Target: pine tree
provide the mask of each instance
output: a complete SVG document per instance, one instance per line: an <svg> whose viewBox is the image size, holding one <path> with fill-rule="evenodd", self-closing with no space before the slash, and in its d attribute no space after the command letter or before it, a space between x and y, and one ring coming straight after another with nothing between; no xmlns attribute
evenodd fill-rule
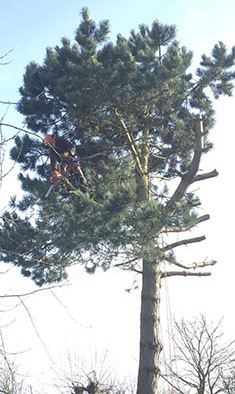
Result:
<svg viewBox="0 0 235 394"><path fill-rule="evenodd" d="M108 41L109 23L103 20L97 27L85 7L82 11L82 19L75 36L75 44L63 37L61 46L47 49L45 60L41 66L33 62L27 66L18 109L25 117L25 122L29 131L23 137L17 136L10 157L21 164L22 170L19 176L25 195L21 201L12 198L9 210L2 217L0 238L1 260L21 267L22 274L32 278L37 285L60 281L66 277L66 267L75 263L82 264L88 272L94 272L98 266L106 270L116 265L125 270L139 271L142 276L140 355L138 383L138 394L157 393L157 384L159 372L159 357L162 347L159 336L160 285L162 278L175 275L207 275L207 272L196 272L195 268L213 265L215 261L207 261L185 265L178 262L173 249L179 246L202 241L205 236L186 239L167 245L160 246L159 238L172 232L185 232L205 220L209 219L209 215L199 216L197 208L200 203L199 198L187 189L191 184L218 175L216 170L203 174L198 174L201 156L210 151L209 132L214 125L213 96L232 95L234 72L235 47L228 54L224 44L220 42L214 46L211 56L203 55L200 65L194 76L188 71L192 60L192 52L179 45L175 38L177 28L154 21L151 27L141 25L138 32L132 30L128 40L119 34L115 43ZM47 166L47 150L43 144L43 135L55 131L76 145L87 179L86 192L72 189L65 197L56 188L45 198L50 182ZM173 193L169 181L179 179L179 184ZM169 271L163 271L163 260L169 263ZM177 265L177 272L171 269Z"/></svg>

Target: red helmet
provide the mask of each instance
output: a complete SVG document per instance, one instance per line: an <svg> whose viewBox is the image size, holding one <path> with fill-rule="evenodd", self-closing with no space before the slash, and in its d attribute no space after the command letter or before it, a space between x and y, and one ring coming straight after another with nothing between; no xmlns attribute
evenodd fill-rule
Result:
<svg viewBox="0 0 235 394"><path fill-rule="evenodd" d="M55 146L55 137L52 135L46 135L44 139L44 142L45 146Z"/></svg>
<svg viewBox="0 0 235 394"><path fill-rule="evenodd" d="M59 178L63 177L62 176L62 175L59 171L55 170L55 172L54 170L50 178L51 183L55 183L58 179Z"/></svg>

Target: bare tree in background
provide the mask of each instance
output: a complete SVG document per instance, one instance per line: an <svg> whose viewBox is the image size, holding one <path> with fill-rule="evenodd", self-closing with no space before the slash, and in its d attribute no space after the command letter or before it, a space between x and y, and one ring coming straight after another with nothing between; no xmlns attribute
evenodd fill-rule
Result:
<svg viewBox="0 0 235 394"><path fill-rule="evenodd" d="M26 394L28 391L24 384L24 380L20 376L17 371L17 367L15 363L12 359L12 355L8 353L5 346L1 330L0 332L0 393L7 394Z"/></svg>
<svg viewBox="0 0 235 394"><path fill-rule="evenodd" d="M201 316L191 322L187 322L183 319L179 322L175 322L175 329L173 337L173 342L175 355L165 367L165 373L162 369L162 377L171 387L174 393L179 393L184 394L188 393L193 394L217 394L221 393L228 394L235 394L235 340L229 343L225 343L221 329L221 321L215 325L207 322L205 316Z"/></svg>
<svg viewBox="0 0 235 394"><path fill-rule="evenodd" d="M224 386L224 393L229 394L234 394L235 392L235 367L233 362L233 366L230 369L225 375L225 377L222 373L222 375Z"/></svg>
<svg viewBox="0 0 235 394"><path fill-rule="evenodd" d="M136 393L136 384L129 376L121 381L116 377L113 369L110 365L106 352L100 356L95 352L90 360L82 360L81 356L76 354L73 355L69 352L67 356L67 367L63 366L62 372L59 373L59 384L55 384L59 394L132 394Z"/></svg>
<svg viewBox="0 0 235 394"><path fill-rule="evenodd" d="M120 384L116 384L114 381L110 380L106 382L99 381L99 380L95 371L92 371L91 373L86 376L86 383L83 384L75 382L72 383L72 389L71 394L86 394L84 393L93 394L134 394L134 390L133 392L130 387L124 387L124 385Z"/></svg>
<svg viewBox="0 0 235 394"><path fill-rule="evenodd" d="M1 117L0 122L0 187L1 189L3 179L11 170L13 167L13 165L11 169L7 170L5 174L4 173L3 168L3 164L5 156L6 147L7 143L15 138L15 135L9 138L5 138L2 127L2 122L3 122L7 112L10 105L16 105L17 103L10 101L4 101L0 100L0 104L6 106ZM5 66L7 65L11 62L2 60L8 57L7 56L14 50L12 49L11 49L4 54L0 56L0 66Z"/></svg>

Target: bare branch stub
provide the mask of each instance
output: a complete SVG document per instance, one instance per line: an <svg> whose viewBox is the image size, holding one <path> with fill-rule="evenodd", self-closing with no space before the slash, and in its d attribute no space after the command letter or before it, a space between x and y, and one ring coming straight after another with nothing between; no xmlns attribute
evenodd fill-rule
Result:
<svg viewBox="0 0 235 394"><path fill-rule="evenodd" d="M211 273L209 272L201 272L183 271L165 271L167 272L163 272L161 276L162 279L170 277L179 276L185 276L183 277L190 276L195 276L199 277L206 276L211 276Z"/></svg>
<svg viewBox="0 0 235 394"><path fill-rule="evenodd" d="M195 263L190 264L186 265L176 261L171 261L172 264L180 268L185 269L194 269L201 268L209 266L212 266L216 264L218 262L214 260L209 260L211 261L206 261Z"/></svg>

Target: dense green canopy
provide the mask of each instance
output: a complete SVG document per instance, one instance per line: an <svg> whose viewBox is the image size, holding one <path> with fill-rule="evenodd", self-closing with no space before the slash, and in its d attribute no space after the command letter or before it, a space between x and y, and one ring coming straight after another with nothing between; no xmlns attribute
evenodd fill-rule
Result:
<svg viewBox="0 0 235 394"><path fill-rule="evenodd" d="M119 34L115 42L108 41L109 23L105 20L97 26L90 18L87 9L83 9L81 22L76 32L74 43L63 37L61 46L47 49L45 60L41 66L32 61L26 68L18 109L24 116L29 133L17 137L10 156L21 165L22 171L19 175L25 195L21 202L12 198L10 209L3 216L0 237L0 256L2 261L9 262L21 267L23 275L31 277L38 285L59 280L66 276L65 268L74 262L83 263L88 271L93 272L98 265L106 269L118 261L122 268L138 270L138 261L143 258L174 261L174 255L162 251L158 246L158 236L162 229L191 227L198 222L196 207L199 202L196 196L186 192L176 198L168 191L167 182L177 177L187 177L195 152L196 139L195 120L197 114L202 114L205 131L209 132L214 123L211 91L216 99L222 94L231 95L233 86L235 50L228 54L222 42L215 45L210 56L203 55L200 65L195 74L191 74L192 53L175 41L176 27L164 25L155 20L151 27L141 25L138 32L132 31L128 40ZM87 181L86 194L80 190L73 190L65 197L55 187L49 197L44 198L49 187L48 153L43 143L43 135L56 131L75 145L83 167ZM212 148L206 133L202 153L206 153Z"/></svg>

